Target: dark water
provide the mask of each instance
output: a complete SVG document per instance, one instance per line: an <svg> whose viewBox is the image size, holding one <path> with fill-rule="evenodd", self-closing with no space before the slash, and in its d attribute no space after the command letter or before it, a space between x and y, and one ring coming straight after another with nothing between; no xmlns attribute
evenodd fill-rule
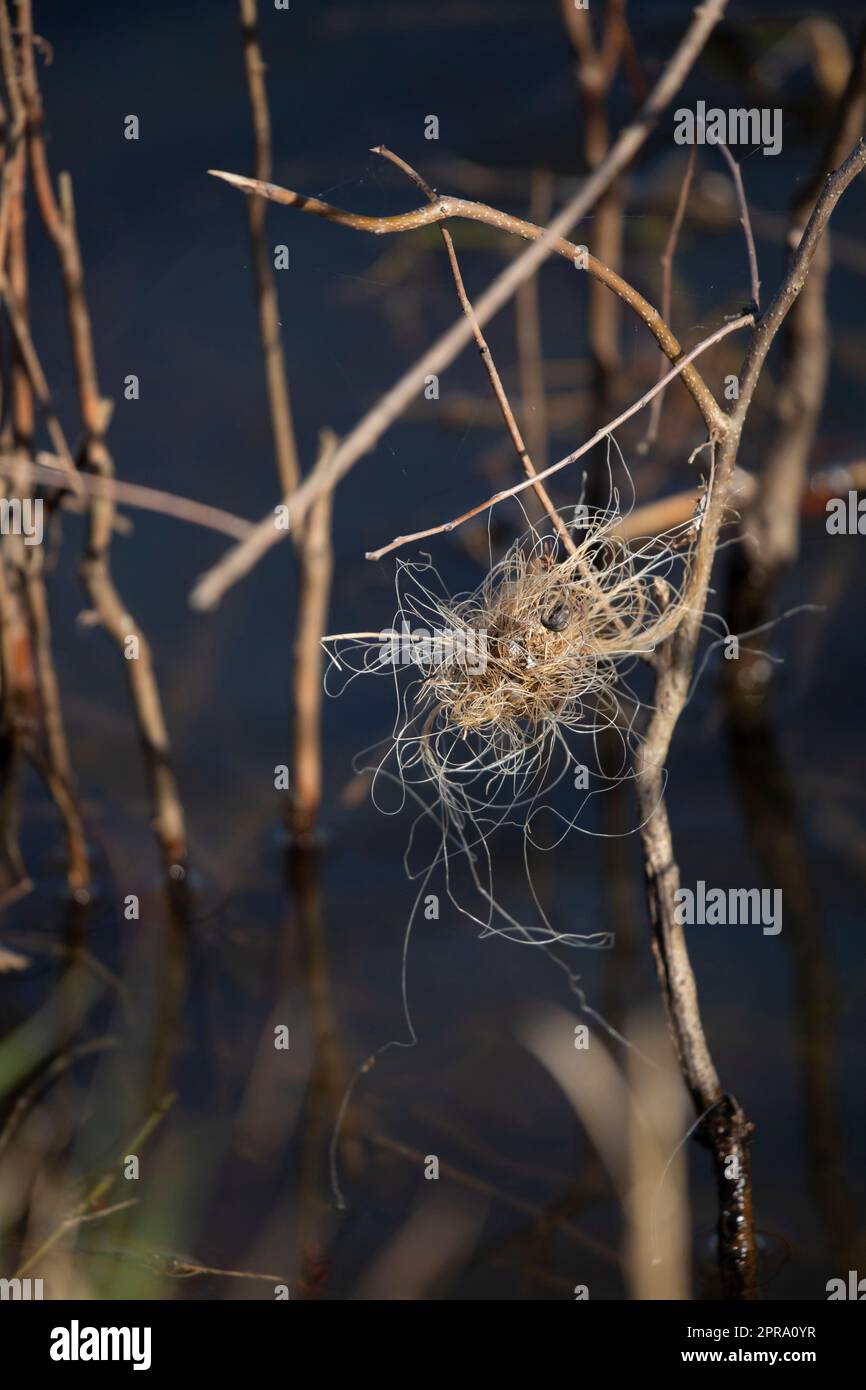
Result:
<svg viewBox="0 0 866 1390"><path fill-rule="evenodd" d="M125 1152L145 1113L172 1087L179 1098L143 1152L138 1207L82 1234L70 1277L96 1297L273 1297L273 1284L207 1275L177 1283L151 1252L214 1268L271 1273L305 1296L353 1297L404 1225L420 1213L470 1234L432 1288L442 1298L569 1298L579 1282L600 1298L624 1298L621 1203L570 1103L524 1045L525 1021L553 1005L582 1017L564 976L544 954L478 935L443 899L441 920L416 923L406 974L417 1047L389 1050L355 1089L338 1170L347 1210L335 1211L326 1150L344 1085L370 1052L407 1034L400 988L403 935L415 892L401 871L408 819L380 817L351 787L353 756L388 733L394 716L387 685L359 682L325 708L325 844L316 864L288 880L273 766L290 760L289 679L295 593L290 547L276 550L207 617L188 609L190 586L225 548L221 537L141 512L113 549L118 586L153 644L190 830L194 880L193 924L171 924L162 890L144 780L118 656L101 632L78 624L77 522L70 518L51 594L57 666L100 891L82 924L64 917L58 832L36 784L26 786L23 846L36 891L3 916L2 941L31 955L31 969L0 984L9 1063L29 1075L27 1018L40 1058L61 1040L117 1038L117 1046L81 1060L52 1096L50 1125L27 1130L28 1149L62 1215L62 1178L99 1174ZM861 538L828 538L820 518L805 522L802 556L778 597L779 612L812 603L761 639L776 659L772 747L728 744L715 655L678 730L669 765L669 802L683 882L774 887L785 871L785 930L776 937L745 927L695 927L689 936L705 1025L719 1072L756 1124L754 1182L766 1298L823 1299L827 1279L847 1272L863 1232L864 780ZM53 167L72 171L104 392L117 400L110 438L120 475L258 518L277 500L241 198L204 171L250 167L250 137L234 4L64 5L45 1L36 24L56 48L44 81ZM579 174L579 120L570 62L555 3L367 4L261 7L278 181L369 214L414 207L418 195L368 150L385 141L445 189L455 160L475 161L527 191L500 200L525 214L531 168L549 166L565 182ZM291 269L279 278L284 343L302 458L309 465L323 424L345 432L457 311L436 232L418 234L401 269L397 246L275 209L269 233L290 247ZM346 479L337 496L332 631L379 628L393 616L393 564L367 564L364 551L472 503L512 470L496 426L442 427L433 404L397 425ZM546 909L571 932L617 931L615 951L570 958L589 1004L621 1028L656 1001L637 842L576 836L535 866ZM815 464L850 461L862 448L862 270L846 250L863 224L864 187L853 186L833 221L842 249L828 291L835 355ZM806 62L785 77L783 153L745 161L766 294L779 280L785 245L772 228L817 157L829 113ZM674 325L691 344L747 299L747 265L737 228L687 221L675 282ZM759 105L752 62L812 10L800 5L736 6L683 99ZM678 177L669 121L652 138L631 181L625 265L651 299ZM32 320L56 402L75 436L75 396L52 257L33 213ZM701 437L684 397L668 403L663 443L645 462L634 453L638 428L619 437L641 500L684 481L686 456ZM585 295L559 263L541 272L544 350L554 362L583 356ZM693 1295L713 1295L715 1197L706 1153L688 1144ZM687 21L688 5L632 6L637 50L651 78ZM470 292L479 292L514 249L469 227L461 260ZM623 319L623 405L652 377L656 363L639 329ZM436 544L434 559L453 590L479 581L478 560L454 538ZM486 391L476 353L466 353L443 377L442 394ZM111 977L62 967L55 946L78 932ZM505 841L497 877L503 902L526 899L515 843ZM490 328L491 349L515 380L514 312L506 308ZM758 403L741 462L758 468L767 436L769 388ZM580 442L591 402L584 388L575 425L552 433L551 458ZM434 1200L422 1173L427 1154L443 1166ZM127 373L141 377L141 400L122 400ZM122 139L126 114L140 116L140 141ZM850 30L856 5L824 9ZM638 815L626 794L616 811L633 830ZM129 893L143 902L139 922L122 917ZM427 114L439 115L440 141L423 140ZM631 110L626 86L616 91L616 123ZM292 1046L275 1053L273 1028L285 1024Z"/></svg>

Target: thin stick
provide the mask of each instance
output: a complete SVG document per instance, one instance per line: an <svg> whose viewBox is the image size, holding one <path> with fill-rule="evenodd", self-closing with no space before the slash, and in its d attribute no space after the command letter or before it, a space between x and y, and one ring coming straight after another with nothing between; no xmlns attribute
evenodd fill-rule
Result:
<svg viewBox="0 0 866 1390"><path fill-rule="evenodd" d="M75 472L82 496L102 498L192 524L237 539L244 539L254 528L254 522L197 500L113 478ZM67 487L71 485L72 478L62 457L44 453L37 454L36 461L14 459L0 454L0 474L18 472L22 478ZM68 493L64 493L60 500L78 512L82 505Z"/></svg>
<svg viewBox="0 0 866 1390"><path fill-rule="evenodd" d="M4 301L23 365L28 373L31 385L42 409L47 429L66 477L67 484L77 493L83 490L62 425L53 404L49 386L31 336L26 314L19 305L8 278L0 272L0 296Z"/></svg>
<svg viewBox="0 0 866 1390"><path fill-rule="evenodd" d="M525 418L527 438L531 454L537 466L544 469L549 460L549 423L545 387L539 276L535 275L518 288L515 301L520 390ZM552 214L554 179L548 169L533 169L531 176L530 213L532 221L545 225Z"/></svg>
<svg viewBox="0 0 866 1390"><path fill-rule="evenodd" d="M333 568L333 551L331 537L332 493L323 493L308 515L305 527L297 535L296 542L299 564L299 585L293 667L294 726L293 731L293 777L290 821L294 844L302 847L311 845L321 801L322 777L321 720L323 654L322 643L328 614ZM334 451L338 441L332 431L323 431L320 440L321 452Z"/></svg>
<svg viewBox="0 0 866 1390"><path fill-rule="evenodd" d="M672 274L673 262L683 222L694 172L697 146L692 146L688 159L685 175L680 190L668 239L660 258L662 273L662 316L666 322L671 322L672 296ZM653 400L646 434L638 446L638 452L644 454L656 443L664 399L664 391ZM666 369L664 358L659 361L658 381L664 376Z"/></svg>
<svg viewBox="0 0 866 1390"><path fill-rule="evenodd" d="M542 506L548 515L568 551L574 555L577 549L551 498L538 478L538 474L515 417L488 344L479 325L465 287L452 237L446 227L440 223L439 228L446 250L460 305L471 325L483 364L522 468ZM408 163L384 146L379 146L372 151L389 160L405 172L434 204L437 200L437 195Z"/></svg>
<svg viewBox="0 0 866 1390"><path fill-rule="evenodd" d="M37 1075L19 1094L0 1131L0 1157L4 1153L19 1130L27 1115L43 1097L50 1087L78 1061L117 1046L118 1038L110 1036L78 1044L56 1054Z"/></svg>
<svg viewBox="0 0 866 1390"><path fill-rule="evenodd" d="M579 448L538 475L540 481L573 463L638 412L676 377L689 362L733 331L754 324L753 316L748 313L723 326L693 348L658 382L622 413L599 430ZM500 502L521 492L531 485L529 480L503 490L450 521L415 533L398 537L378 550L366 553L366 559L377 560L400 546L438 534L451 531Z"/></svg>
<svg viewBox="0 0 866 1390"><path fill-rule="evenodd" d="M266 206L261 200L250 200L247 208L262 350L278 477L283 494L290 492L297 486L300 479L296 442L280 332L279 306L272 264L266 238ZM254 133L256 178L268 182L272 173L272 152L271 129L264 75L266 70L257 36L257 0L240 0L245 72Z"/></svg>
<svg viewBox="0 0 866 1390"><path fill-rule="evenodd" d="M96 1210L117 1179L117 1172L111 1172L101 1178L74 1210L16 1270L15 1277L20 1278L46 1255L68 1231L74 1229L92 1213L97 1214ZM177 1098L174 1092L165 1097L148 1117L136 1135L124 1149L124 1155L134 1153L145 1145Z"/></svg>
<svg viewBox="0 0 866 1390"><path fill-rule="evenodd" d="M740 220L746 242L750 276L752 307L757 312L760 307L760 282L755 244L743 182L740 164L735 160L727 146L721 144L719 148L730 169L734 183L740 215Z"/></svg>
<svg viewBox="0 0 866 1390"><path fill-rule="evenodd" d="M605 159L552 222L542 238L527 249L498 276L474 306L478 323L483 327L554 250L555 239L566 233L588 212L619 172L630 164L686 78L726 8L727 0L706 0L695 9L687 31L637 115L620 134ZM319 470L313 469L295 493L285 499L296 525L318 494L333 485L362 458L419 394L428 375L441 373L472 339L472 330L464 315L373 405L342 441L332 459ZM273 526L273 511L257 525L255 532L201 577L189 597L193 608L212 609L231 585L240 579L286 534Z"/></svg>
<svg viewBox="0 0 866 1390"><path fill-rule="evenodd" d="M81 903L89 898L89 867L85 834L76 794L56 672L52 652L50 618L43 576L44 550L25 546L20 538L9 535L4 546L14 580L4 594L4 603L16 605L26 628L27 658L35 675L36 691L32 691L29 673L21 684L25 705L16 709L14 691L19 672L9 672L11 690L5 693L15 741L44 780L63 823L67 849L66 877L70 892ZM4 215L8 212L7 270L0 266L0 284L16 340L12 376L12 428L17 447L13 456L23 462L32 451L35 429L34 390L48 403L49 426L53 424L52 437L64 448L65 438L50 403L47 383L38 380L39 369L29 332L27 237L24 211L27 165L23 144L15 152L15 178ZM2 35L4 76L14 110L22 109L17 73L8 50L7 14L3 5ZM18 469L12 469L14 488L25 490ZM25 712L29 703L36 718L27 718Z"/></svg>
<svg viewBox="0 0 866 1390"><path fill-rule="evenodd" d="M153 821L166 869L185 861L187 850L185 819L171 760L170 743L148 640L126 607L116 587L110 567L110 550L115 506L109 499L93 497L85 552L81 566L82 577L100 621L125 656L132 639L136 656L124 662L145 755L153 810ZM114 463L104 441L104 410L97 417L88 402L100 399L89 319L86 307L70 179L61 177L61 194L72 272L67 281L71 319L78 319L79 356L82 366L79 377L81 410L88 424L83 454L90 468L104 479L114 477Z"/></svg>
<svg viewBox="0 0 866 1390"><path fill-rule="evenodd" d="M767 620L779 574L796 559L800 538L800 509L825 395L830 363L831 338L827 308L827 287L832 261L831 235L824 235L804 287L784 325L781 356L783 367L774 392L775 430L765 454L755 497L743 513L740 545L734 560L728 595L728 620L732 631L756 629ZM857 42L848 79L815 172L806 185L796 188L789 214L788 251L793 255L819 185L862 131L866 109L866 25ZM726 667L727 710L732 727L756 728L766 721L771 683L750 679L761 656L746 648L740 661Z"/></svg>
<svg viewBox="0 0 866 1390"><path fill-rule="evenodd" d="M767 606L770 589L781 568L795 559L799 541L799 503L806 481L809 460L824 399L830 360L830 334L827 318L826 291L831 259L829 234L822 242L803 291L785 324L782 353L784 365L775 394L776 428L765 457L755 501L744 520L745 545L743 552L749 589L748 604L757 611ZM837 108L834 127L820 157L817 171L805 190L798 189L790 212L789 247L793 255L819 187L862 131L866 112L866 25L857 42L848 81ZM757 698L757 687L752 687L752 699ZM759 688L767 694L766 683Z"/></svg>
<svg viewBox="0 0 866 1390"><path fill-rule="evenodd" d="M601 44L595 44L590 10L576 8L571 0L561 0L564 23L576 57L576 75L582 106L583 155L587 168L592 170L598 167L608 152L610 135L606 104L626 42L625 0L607 0ZM594 278L589 285L586 333L594 380L590 419L591 428L597 428L609 416L615 378L620 366L619 331L619 306L604 293ZM599 200L594 211L593 230L594 246L600 260L617 271L621 267L623 232L623 198L622 179L616 179ZM590 494L594 494L598 480L590 479Z"/></svg>

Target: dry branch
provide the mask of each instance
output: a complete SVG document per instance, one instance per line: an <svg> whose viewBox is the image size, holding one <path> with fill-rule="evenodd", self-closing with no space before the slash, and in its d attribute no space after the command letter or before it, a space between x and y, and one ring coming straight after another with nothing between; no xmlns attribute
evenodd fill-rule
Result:
<svg viewBox="0 0 866 1390"><path fill-rule="evenodd" d="M526 220L502 212L485 204L448 195L439 195L428 205L403 214L386 217L372 217L348 212L314 198L223 171L209 170L211 174L252 195L257 195L349 228L378 235L413 230L454 218L476 221L532 241L541 241L546 235L546 230ZM656 309L629 283L581 246L561 237L555 237L551 248L578 268L583 269L622 299L644 323L672 364L682 355L681 345ZM723 423L722 412L697 370L688 366L682 373L683 382L692 395L711 433Z"/></svg>
<svg viewBox="0 0 866 1390"><path fill-rule="evenodd" d="M679 362L658 382L629 407L604 426L576 450L538 474L535 481L540 481L572 464L607 437L650 402L698 356L730 333L754 323L753 316L748 314L735 319L713 333L680 358ZM398 537L378 550L366 553L366 559L377 560L400 546L438 534L451 531L500 502L516 495L532 485L532 479L500 491L452 520L418 532Z"/></svg>
<svg viewBox="0 0 866 1390"><path fill-rule="evenodd" d="M621 170L628 166L681 86L725 10L728 0L708 0L696 8L686 33L634 120L620 133L606 158L555 218L543 236L503 271L474 305L477 322L483 327L554 250L555 240L566 234L591 208ZM293 525L298 524L319 492L332 486L370 449L419 394L428 375L441 373L472 339L472 328L464 316L427 351L346 435L328 464L312 470L298 490L284 500L290 506ZM199 579L189 599L194 607L205 609L214 607L228 588L245 575L284 534L273 527L273 512L269 512L252 534Z"/></svg>
<svg viewBox="0 0 866 1390"><path fill-rule="evenodd" d="M567 549L574 553L575 546L548 493L538 478L537 471L518 425L488 344L478 323L466 290L452 238L447 228L441 224L439 228L446 250L460 305L473 328L473 333L481 358L520 464L541 504ZM403 170L424 193L432 204L436 203L437 195L412 167L383 145L374 150Z"/></svg>
<svg viewBox="0 0 866 1390"><path fill-rule="evenodd" d="M725 145L719 145L720 150L731 172L739 211L741 225L746 243L750 275L751 303L753 309L758 312L760 305L760 284L755 243L740 165Z"/></svg>

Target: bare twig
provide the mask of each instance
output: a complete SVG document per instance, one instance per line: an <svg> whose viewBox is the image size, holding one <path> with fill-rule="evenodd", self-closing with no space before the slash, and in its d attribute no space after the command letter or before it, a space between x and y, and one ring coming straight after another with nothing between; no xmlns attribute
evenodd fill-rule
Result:
<svg viewBox="0 0 866 1390"><path fill-rule="evenodd" d="M41 1261L66 1233L77 1228L84 1221L92 1217L105 1216L129 1204L124 1203L111 1208L103 1207L104 1198L117 1180L118 1172L112 1171L100 1178L70 1215L64 1219L36 1250L29 1255L16 1271L15 1277L20 1278ZM117 1166L127 1154L136 1153L143 1148L177 1098L175 1093L169 1093L153 1110L132 1140L127 1144Z"/></svg>
<svg viewBox="0 0 866 1390"><path fill-rule="evenodd" d="M283 1275L208 1266L186 1257L145 1251L139 1252L123 1251L129 1257L138 1259L142 1266L158 1276L169 1279L183 1279L203 1276L256 1281L274 1285L290 1285L292 1280Z"/></svg>
<svg viewBox="0 0 866 1390"><path fill-rule="evenodd" d="M537 471L519 428L488 344L478 323L466 290L452 238L447 228L440 223L439 229L445 246L460 305L473 327L473 334L492 388L522 468L542 506L569 551L576 552L574 543L543 484L538 481ZM384 146L378 146L373 152L381 155L403 170L434 204L438 196L409 164Z"/></svg>
<svg viewBox="0 0 866 1390"><path fill-rule="evenodd" d="M332 494L324 493L317 499L296 539L300 573L293 669L294 722L293 737L294 746L291 827L295 846L309 846L313 836L321 800L322 767L321 754L321 720L323 652L321 644L327 621L333 566L331 535ZM331 431L323 431L320 440L322 454L336 449L338 441Z"/></svg>
<svg viewBox="0 0 866 1390"><path fill-rule="evenodd" d="M87 1040L59 1053L47 1063L35 1078L18 1096L0 1132L0 1157L20 1129L26 1116L51 1086L80 1060L115 1047L118 1040L114 1036Z"/></svg>
<svg viewBox="0 0 866 1390"><path fill-rule="evenodd" d="M237 539L242 539L253 530L254 523L224 510L199 501L138 484L129 483L115 478L80 473L70 474L62 456L38 453L35 460L18 460L0 453L0 474L16 472L20 477L65 488L71 485L73 475L82 496L101 498L189 523ZM81 511L81 503L68 493L62 493L60 501L76 511Z"/></svg>
<svg viewBox="0 0 866 1390"><path fill-rule="evenodd" d="M527 443L536 466L543 469L549 460L549 422L545 389L539 278L536 274L518 288L515 300L520 389L525 417ZM554 181L551 172L545 169L534 169L531 175L530 220L545 226L551 216Z"/></svg>
<svg viewBox="0 0 866 1390"><path fill-rule="evenodd" d="M720 150L730 169L735 188L741 223L746 243L750 275L751 297L752 308L756 311L760 308L760 281L757 262L757 255L740 165L725 145L719 145Z"/></svg>
<svg viewBox="0 0 866 1390"><path fill-rule="evenodd" d="M692 145L687 164L667 242L660 258L662 270L662 317L667 323L671 322L672 274L673 261L683 222L694 172L696 157L696 147ZM638 453L646 453L657 439L665 392L661 392L652 403L646 434L638 446ZM666 370L665 361L663 357L659 363L658 380L662 378Z"/></svg>
<svg viewBox="0 0 866 1390"><path fill-rule="evenodd" d="M210 170L211 174L252 195L257 195L352 229L378 235L408 231L454 218L477 221L528 240L542 241L546 230L526 220L502 212L485 204L448 195L439 195L432 203L407 213L384 217L374 217L351 213L316 199L279 187L222 171ZM622 299L645 324L671 362L677 362L683 348L656 309L632 285L582 247L560 236L553 241L553 250L578 268L583 269ZM718 426L722 412L697 370L689 367L683 373L683 381L692 395L710 431Z"/></svg>
<svg viewBox="0 0 866 1390"><path fill-rule="evenodd" d="M787 275L768 308L759 320L740 374L740 397L731 419L740 422L744 420L763 366L775 336L801 292L827 223L840 197L866 164L866 142L861 138L842 165L828 176L799 242Z"/></svg>
<svg viewBox="0 0 866 1390"><path fill-rule="evenodd" d="M754 323L753 315L748 314L735 319L714 332L683 356L677 364L659 381L623 412L599 430L578 449L537 475L537 479L541 480L570 465L637 413L647 404L696 357L732 332ZM366 559L377 560L400 546L438 534L451 531L500 502L521 492L531 485L531 479L500 491L456 518L425 530L398 537L378 550L366 553Z"/></svg>
<svg viewBox="0 0 866 1390"><path fill-rule="evenodd" d="M440 1163L440 1173L451 1181L498 1203L534 1221L550 1220L544 1209L492 1184L443 1160ZM569 1239L612 1266L621 1266L622 1256L590 1234L584 1232L570 1221L559 1216L551 1223ZM361 1136L365 1143L384 1152L399 1157L416 1165L424 1160L424 1154L411 1146L382 1134L366 1133Z"/></svg>

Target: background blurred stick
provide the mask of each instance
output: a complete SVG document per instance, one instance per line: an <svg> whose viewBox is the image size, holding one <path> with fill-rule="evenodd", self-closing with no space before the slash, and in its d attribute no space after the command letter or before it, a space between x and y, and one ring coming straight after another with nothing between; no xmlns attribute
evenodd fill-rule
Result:
<svg viewBox="0 0 866 1390"><path fill-rule="evenodd" d="M732 570L727 616L733 631L753 630L767 620L780 572L795 560L799 546L800 501L806 488L809 459L813 449L825 396L830 360L830 332L826 309L826 288L831 265L831 240L828 232L818 248L807 281L784 325L784 367L775 396L775 430L760 473L755 497L743 516L742 539ZM846 87L839 101L833 126L814 175L803 190L797 189L792 203L788 239L792 258L819 188L863 130L866 116L866 26L859 35ZM740 662L730 664L727 685L731 716L741 725L759 722L765 717L770 683L752 679L756 655L745 651Z"/></svg>
<svg viewBox="0 0 866 1390"><path fill-rule="evenodd" d="M625 50L628 34L625 0L606 0L600 42L595 41L590 10L576 8L572 0L561 0L564 24L576 58L575 71L582 109L583 157L588 171L598 169L608 152L610 141L607 101ZM588 287L587 339L593 371L592 405L589 424L596 429L609 415L615 378L621 363L619 344L619 306L594 279ZM624 182L622 175L611 182L596 204L592 233L593 249L599 260L618 272L622 266ZM590 493L600 492L601 480L590 475Z"/></svg>
<svg viewBox="0 0 866 1390"><path fill-rule="evenodd" d="M574 554L577 548L543 484L538 481L537 471L515 416L488 344L479 325L466 290L452 238L448 229L440 222L439 228L446 250L460 305L473 329L473 334L486 372L524 474L531 481L533 490L542 508L546 512L567 550ZM375 151L404 171L434 204L438 196L412 167L384 146L378 146ZM526 282L521 291L534 284L535 280ZM540 400L543 407L543 391Z"/></svg>
<svg viewBox="0 0 866 1390"><path fill-rule="evenodd" d="M56 806L64 828L67 850L67 881L71 894L82 902L89 892L89 867L83 823L76 795L52 650L49 609L43 576L44 546L25 544L20 535L5 535L0 563L5 569L2 597L5 625L17 631L17 642L6 646L3 665L4 716L12 739L42 778ZM69 454L31 340L28 318L28 254L25 213L26 153L22 139L25 114L6 4L0 5L0 60L5 90L13 116L12 143L5 153L0 210L0 290L13 332L10 411L12 467L2 489L35 504L37 488L25 469L33 455L35 436L34 391L39 397L53 441ZM68 472L75 473L70 459L66 459ZM49 503L37 502L50 512Z"/></svg>
<svg viewBox="0 0 866 1390"><path fill-rule="evenodd" d="M332 571L331 533L332 493L327 489L293 534L299 579L292 681L293 699L293 774L289 820L296 847L311 845L321 801L322 771L321 722L322 637L326 631ZM278 478L283 496L297 489L301 479L280 330L278 298L266 233L266 200L249 198L247 207L261 342ZM245 70L254 138L255 178L267 182L272 176L272 146L264 64L257 33L257 0L240 0ZM329 432L321 444L331 454L337 441Z"/></svg>
<svg viewBox="0 0 866 1390"><path fill-rule="evenodd" d="M283 494L290 493L298 484L300 476L290 400L280 333L279 308L271 258L266 237L267 208L263 200L251 199L247 209L262 349L277 470ZM256 179L268 181L272 178L272 149L270 120L264 74L266 69L262 56L257 34L257 0L240 0L244 62L254 139L254 166Z"/></svg>
<svg viewBox="0 0 866 1390"><path fill-rule="evenodd" d="M662 271L662 317L667 323L671 323L672 309L672 269L693 178L697 148L693 146L690 151L668 238L660 259ZM638 446L638 453L646 453L656 442L664 399L663 391L652 402L646 434ZM663 377L667 368L664 356L659 361L658 381Z"/></svg>
<svg viewBox="0 0 866 1390"><path fill-rule="evenodd" d="M537 275L526 280L517 291L515 301L520 386L527 442L531 456L541 470L549 460L549 423L545 390L539 280ZM545 169L533 169L531 176L530 219L540 225L546 225L551 216L554 181L551 172Z"/></svg>

